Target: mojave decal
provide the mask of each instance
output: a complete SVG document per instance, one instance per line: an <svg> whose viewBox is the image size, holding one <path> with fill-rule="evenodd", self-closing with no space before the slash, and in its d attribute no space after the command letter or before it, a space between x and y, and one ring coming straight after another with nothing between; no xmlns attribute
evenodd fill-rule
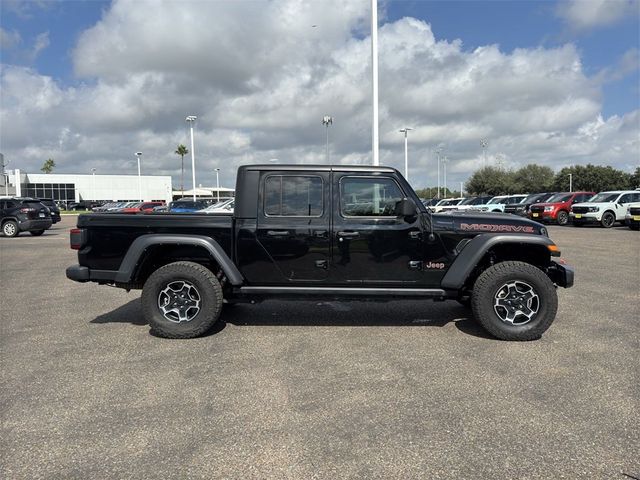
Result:
<svg viewBox="0 0 640 480"><path fill-rule="evenodd" d="M496 224L477 224L461 223L460 227L461 230L470 231L493 232L525 233L535 233L534 226L520 225Z"/></svg>

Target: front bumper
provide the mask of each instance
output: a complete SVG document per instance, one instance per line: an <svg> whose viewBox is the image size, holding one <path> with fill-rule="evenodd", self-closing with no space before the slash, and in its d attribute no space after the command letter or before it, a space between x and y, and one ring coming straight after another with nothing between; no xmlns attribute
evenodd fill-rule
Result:
<svg viewBox="0 0 640 480"><path fill-rule="evenodd" d="M600 223L601 219L601 213L599 212L588 213L576 214L572 212L568 215L570 216L570 221L575 224L583 224L596 223Z"/></svg>
<svg viewBox="0 0 640 480"><path fill-rule="evenodd" d="M547 274L552 281L557 285L564 288L569 288L573 286L574 282L574 270L572 267L555 262L551 262L551 266L547 270Z"/></svg>
<svg viewBox="0 0 640 480"><path fill-rule="evenodd" d="M544 223L549 222L553 222L557 221L557 214L556 210L551 212L530 212L528 217L532 220Z"/></svg>
<svg viewBox="0 0 640 480"><path fill-rule="evenodd" d="M43 219L38 219L26 220L19 222L18 227L20 231L32 231L45 230L50 228L52 224L51 218L45 218Z"/></svg>
<svg viewBox="0 0 640 480"><path fill-rule="evenodd" d="M640 225L640 215L631 215L627 214L625 217L625 221L626 225L631 226L636 226Z"/></svg>

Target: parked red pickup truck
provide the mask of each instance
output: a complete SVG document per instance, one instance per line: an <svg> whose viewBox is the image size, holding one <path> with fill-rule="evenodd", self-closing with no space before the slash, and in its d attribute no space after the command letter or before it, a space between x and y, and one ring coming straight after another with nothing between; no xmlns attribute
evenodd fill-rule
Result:
<svg viewBox="0 0 640 480"><path fill-rule="evenodd" d="M573 203L579 203L588 201L591 197L595 195L595 192L565 192L558 193L552 197L546 202L533 205L530 207L529 218L542 223L547 223L551 222L560 225L566 225L569 220L569 212Z"/></svg>

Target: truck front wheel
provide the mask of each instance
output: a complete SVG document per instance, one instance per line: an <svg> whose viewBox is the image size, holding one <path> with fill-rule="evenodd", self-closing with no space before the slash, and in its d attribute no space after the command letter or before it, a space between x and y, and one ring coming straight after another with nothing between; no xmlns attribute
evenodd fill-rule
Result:
<svg viewBox="0 0 640 480"><path fill-rule="evenodd" d="M201 335L208 330L218 321L223 303L222 289L215 275L207 268L199 264L192 262L181 261L168 264L155 271L145 282L141 296L143 315L151 327L152 333L165 338L193 338Z"/></svg>
<svg viewBox="0 0 640 480"><path fill-rule="evenodd" d="M490 267L480 275L475 283L472 295L472 307L475 317L484 328L495 337L504 340L525 341L538 339L550 326L555 318L557 310L557 294L554 284L544 272L532 265L517 261L505 261Z"/></svg>

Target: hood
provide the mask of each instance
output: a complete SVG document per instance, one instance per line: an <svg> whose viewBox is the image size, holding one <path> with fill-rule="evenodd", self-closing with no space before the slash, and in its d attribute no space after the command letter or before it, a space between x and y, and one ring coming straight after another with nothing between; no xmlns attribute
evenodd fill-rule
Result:
<svg viewBox="0 0 640 480"><path fill-rule="evenodd" d="M548 236L547 229L540 223L515 215L499 213L483 213L479 214L467 210L465 211L436 213L432 215L435 229L444 229L470 233L504 233L537 234Z"/></svg>

